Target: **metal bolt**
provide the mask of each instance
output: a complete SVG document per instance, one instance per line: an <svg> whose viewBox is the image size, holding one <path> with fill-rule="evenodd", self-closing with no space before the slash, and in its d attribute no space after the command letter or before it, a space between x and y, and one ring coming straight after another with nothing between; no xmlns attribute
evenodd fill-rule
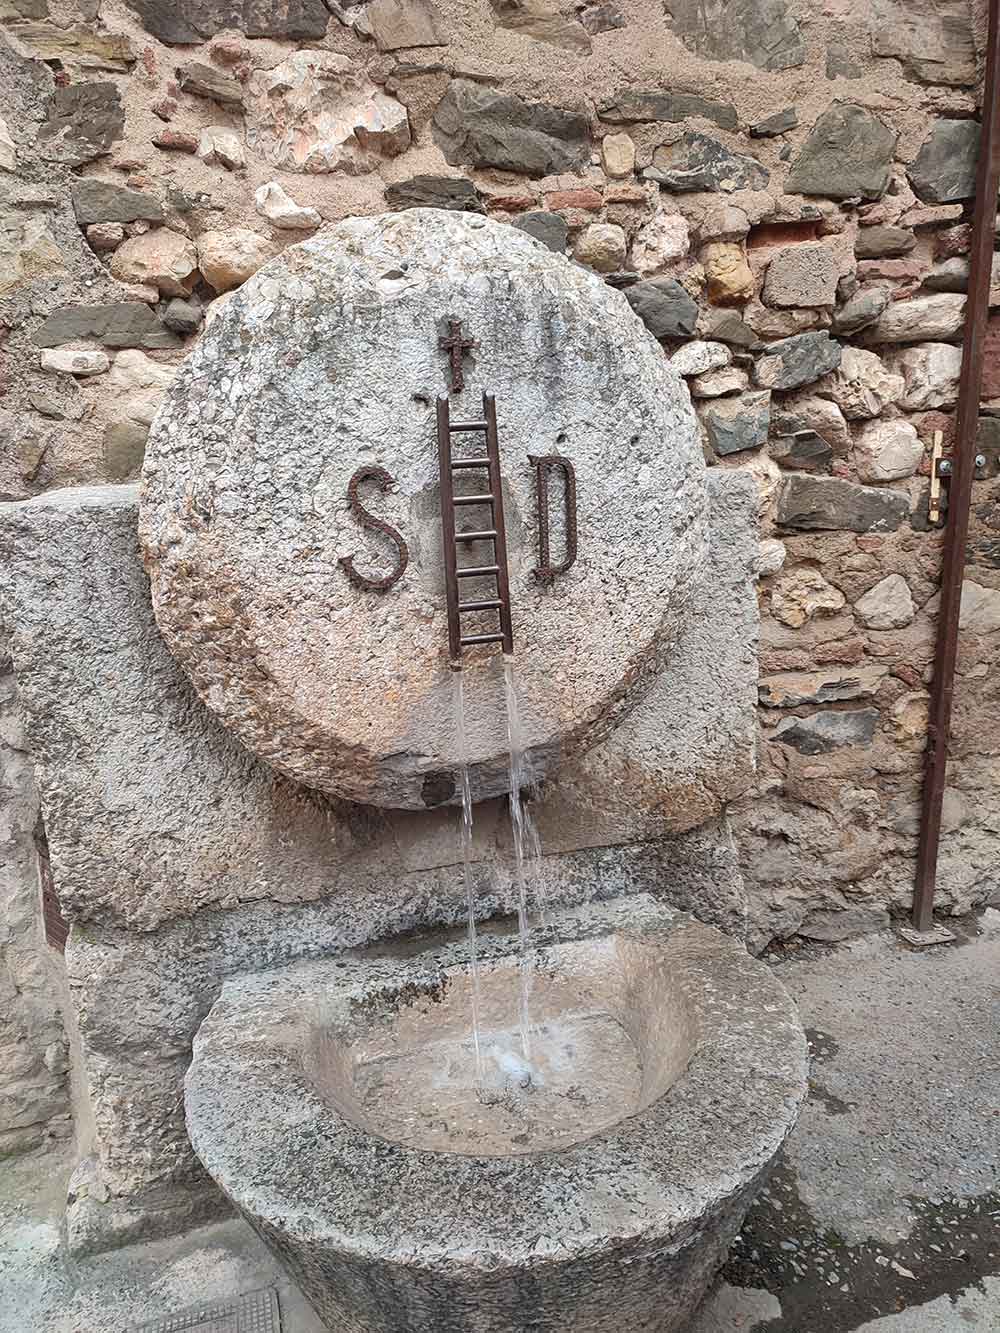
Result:
<svg viewBox="0 0 1000 1333"><path fill-rule="evenodd" d="M975 457L975 467L978 469L985 468L987 460L985 454L977 454Z"/></svg>
<svg viewBox="0 0 1000 1333"><path fill-rule="evenodd" d="M952 470L952 464L950 460L946 459L942 459L939 464L939 474L943 476L947 476L951 474Z"/></svg>

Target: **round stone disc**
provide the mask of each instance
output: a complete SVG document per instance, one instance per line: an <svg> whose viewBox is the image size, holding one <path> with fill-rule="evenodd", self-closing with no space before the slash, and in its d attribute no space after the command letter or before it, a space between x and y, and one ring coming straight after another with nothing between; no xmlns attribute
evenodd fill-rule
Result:
<svg viewBox="0 0 1000 1333"><path fill-rule="evenodd" d="M159 628L204 701L251 750L285 775L328 793L385 807L421 808L454 800L465 755L475 799L509 790L509 740L500 645L466 648L460 682L449 666L436 417L436 398L449 394L452 422L482 419L484 391L495 396L506 525L518 714L512 739L537 777L556 760L604 737L652 676L676 636L705 547L702 451L687 391L620 292L513 227L437 209L350 220L287 250L241 287L185 360L154 423L146 450L140 528ZM569 458L577 481L578 554L567 572L539 578L539 501L535 456ZM563 472L549 476L550 564L564 560L567 534ZM449 354L438 346L453 319L476 345L463 353L464 389L452 393ZM490 542L460 544L459 566L493 564ZM472 505L457 508L459 530L488 528L490 510ZM482 434L452 435L454 459L484 454ZM467 468L454 472L456 493L481 493L487 474ZM496 597L491 578L459 580L464 601ZM465 635L495 630L495 610L462 615ZM362 510L395 530L373 526Z"/></svg>

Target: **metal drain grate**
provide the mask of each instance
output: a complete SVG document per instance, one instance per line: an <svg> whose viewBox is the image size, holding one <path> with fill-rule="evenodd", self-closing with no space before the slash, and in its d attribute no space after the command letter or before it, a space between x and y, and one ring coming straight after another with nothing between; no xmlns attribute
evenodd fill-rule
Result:
<svg viewBox="0 0 1000 1333"><path fill-rule="evenodd" d="M131 1333L281 1333L279 1306L276 1288L270 1288L246 1294L233 1300L213 1301L190 1307L164 1318L134 1326Z"/></svg>

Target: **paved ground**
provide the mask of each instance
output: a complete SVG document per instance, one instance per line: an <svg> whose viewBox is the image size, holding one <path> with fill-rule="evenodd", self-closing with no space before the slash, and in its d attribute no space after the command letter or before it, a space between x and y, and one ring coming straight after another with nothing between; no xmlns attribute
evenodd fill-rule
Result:
<svg viewBox="0 0 1000 1333"><path fill-rule="evenodd" d="M286 1278L248 1226L235 1220L201 1228L181 1238L129 1248L76 1265L67 1264L60 1251L58 1230L69 1166L46 1159L48 1170L40 1183L38 1158L0 1165L0 1333L123 1333L135 1324L167 1316L192 1305L278 1285L283 1333L326 1333L290 1279ZM232 1325L225 1324L223 1333L237 1333Z"/></svg>
<svg viewBox="0 0 1000 1333"><path fill-rule="evenodd" d="M1000 911L966 921L958 944L917 952L888 934L830 948L790 949L771 959L798 1002L811 1039L814 1060L809 1103L765 1194L756 1204L719 1283L689 1333L1000 1333ZM70 1268L58 1252L58 1224L67 1166L48 1158L0 1164L0 1333L123 1333L134 1322L167 1315L187 1305L278 1284L285 1333L323 1333L302 1299L249 1230L235 1221L199 1230L179 1240L138 1247Z"/></svg>
<svg viewBox="0 0 1000 1333"><path fill-rule="evenodd" d="M851 1333L965 1333L968 1329L1000 1333L1000 912L991 911L963 923L958 943L919 951L886 934L823 950L813 947L787 951L774 965L796 999L810 1038L813 1059L809 1099L768 1188L752 1211L723 1274L723 1283L691 1333Z"/></svg>

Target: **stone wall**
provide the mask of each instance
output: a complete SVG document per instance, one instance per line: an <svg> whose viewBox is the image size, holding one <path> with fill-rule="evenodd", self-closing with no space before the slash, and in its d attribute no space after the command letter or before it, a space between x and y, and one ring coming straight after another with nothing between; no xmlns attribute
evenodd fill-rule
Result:
<svg viewBox="0 0 1000 1333"><path fill-rule="evenodd" d="M0 624L0 1158L42 1146L71 1132L68 1080L68 1053L61 1014L64 985L62 959L45 944L40 910L39 854L35 841L40 804L18 710L6 634Z"/></svg>
<svg viewBox="0 0 1000 1333"><path fill-rule="evenodd" d="M615 0L578 7L553 0L246 0L238 5L192 0L0 0L4 124L0 122L0 321L6 365L0 414L0 499L19 499L60 486L127 480L136 476L149 423L176 364L231 291L273 254L337 218L423 204L483 212L522 228L617 284L689 381L712 464L749 471L760 490L762 658L759 789L734 812L751 894L751 944L800 931L828 939L878 924L908 904L912 886L940 540L926 522L929 446L935 429L948 436L956 392L973 178L979 9L965 0L711 0ZM995 894L1000 818L995 655L1000 623L1000 492L994 452L976 489L939 898L943 910L963 911ZM985 366L987 403L1000 410L1000 313ZM983 445L1000 444L994 418L985 420Z"/></svg>

